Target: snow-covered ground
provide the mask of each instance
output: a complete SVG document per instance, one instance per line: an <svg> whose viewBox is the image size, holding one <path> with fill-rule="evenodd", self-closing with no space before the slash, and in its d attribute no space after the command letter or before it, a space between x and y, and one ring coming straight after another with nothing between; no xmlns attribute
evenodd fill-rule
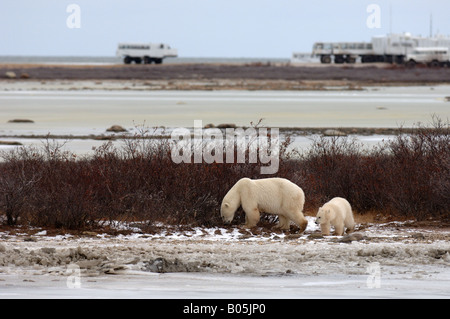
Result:
<svg viewBox="0 0 450 319"><path fill-rule="evenodd" d="M398 223L359 225L358 233L363 235L362 239L346 242L345 237L331 236L321 237L313 217L307 217L309 222L306 232L302 235L278 233L265 230L247 231L236 227L192 228L181 230L175 227L160 227L156 233L144 233L138 224L123 226L135 231L128 235L111 236L106 234L65 235L51 236L44 230L36 229L33 234L13 234L7 231L0 233L0 298L363 298L368 297L397 298L450 298L450 231L436 228L414 228L414 223Z"/></svg>

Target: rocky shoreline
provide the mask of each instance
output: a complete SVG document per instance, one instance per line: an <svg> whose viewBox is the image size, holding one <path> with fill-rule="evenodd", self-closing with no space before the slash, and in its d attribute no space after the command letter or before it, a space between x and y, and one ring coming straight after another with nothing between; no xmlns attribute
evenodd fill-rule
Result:
<svg viewBox="0 0 450 319"><path fill-rule="evenodd" d="M162 273L173 272L194 272L252 274L261 276L287 274L316 274L320 271L325 274L338 272L364 274L367 265L373 262L388 263L398 266L404 266L406 261L416 265L438 265L445 268L449 261L448 229L435 228L431 231L425 227L413 228L398 222L393 223L360 225L359 232L346 236L321 236L319 232L311 226L306 234L294 234L274 233L269 229L258 227L250 231L238 228L227 229L218 227L210 229L195 228L182 230L162 228L157 233L144 233L140 231L124 235L112 236L104 233L88 232L78 235L63 234L54 236L42 230L32 235L21 234L16 235L7 231L0 233L4 240L0 247L0 272L18 274L31 272L38 274L66 275L68 265L75 264L79 267L85 276L98 276L104 274L123 274L130 271ZM263 256L264 262L256 267L255 260ZM339 259L342 264L335 262ZM280 263L280 257L284 262Z"/></svg>
<svg viewBox="0 0 450 319"><path fill-rule="evenodd" d="M306 136L319 135L333 137L360 136L372 136L376 135L391 136L395 136L401 134L414 134L417 129L411 128L381 128L359 127L342 127L330 128L312 127L304 128L297 127L293 128L279 128L280 133L295 136ZM118 134L78 135L58 135L52 134L40 135L36 134L28 135L0 135L0 145L11 146L19 146L23 144L17 140L25 139L48 140L85 140L108 141L112 141L133 139L137 138L142 139L163 139L170 138L170 135L155 135L139 137L132 134L126 134L116 133Z"/></svg>

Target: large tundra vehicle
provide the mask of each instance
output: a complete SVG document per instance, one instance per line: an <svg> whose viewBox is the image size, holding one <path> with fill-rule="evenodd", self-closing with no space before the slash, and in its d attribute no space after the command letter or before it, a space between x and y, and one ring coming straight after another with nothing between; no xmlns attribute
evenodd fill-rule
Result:
<svg viewBox="0 0 450 319"><path fill-rule="evenodd" d="M347 63L355 63L358 56L371 55L373 50L371 43L359 42L341 42L337 43L323 42L319 42L314 44L313 49L313 55L321 57L320 58L321 63L331 63L334 55L334 63L338 64Z"/></svg>
<svg viewBox="0 0 450 319"><path fill-rule="evenodd" d="M417 64L422 64L427 65L431 67L436 67L445 66L450 67L450 58L449 49L445 47L416 47L411 54L407 54L405 64L409 67L413 67Z"/></svg>
<svg viewBox="0 0 450 319"><path fill-rule="evenodd" d="M413 36L407 32L403 34L391 34L384 36L377 36L372 38L371 42L318 42L314 43L313 48L312 55L320 58L321 63L329 63L333 62L337 64L346 63L355 63L359 57L361 63L380 62L384 62L402 64L407 60L407 55L412 53L415 48L420 47L439 47L450 48L450 38L441 36L435 37L428 37Z"/></svg>
<svg viewBox="0 0 450 319"><path fill-rule="evenodd" d="M133 62L140 65L143 61L144 64L156 63L154 64L161 64L164 58L171 57L177 57L177 49L172 49L169 45L161 43L119 43L116 53L116 56L122 58L125 64L129 64Z"/></svg>

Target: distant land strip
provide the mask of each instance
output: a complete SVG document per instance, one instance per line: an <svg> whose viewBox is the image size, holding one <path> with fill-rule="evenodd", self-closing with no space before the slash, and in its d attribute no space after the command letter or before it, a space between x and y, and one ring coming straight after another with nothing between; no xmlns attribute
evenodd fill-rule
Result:
<svg viewBox="0 0 450 319"><path fill-rule="evenodd" d="M176 81L184 80L195 81L232 80L238 84L231 87L240 86L238 81L247 80L272 81L280 80L294 83L292 89L298 88L302 81L335 81L354 84L373 85L405 84L403 85L450 83L450 68L431 68L425 67L407 68L400 66L387 64L379 65L344 65L336 66L310 65L294 66L287 64L255 63L241 64L218 64L209 63L205 64L130 65L58 65L36 64L0 64L0 81L14 81L31 79L43 81L48 80L145 80L150 81L155 80ZM285 86L280 89L291 89L289 85ZM215 88L209 84L208 89ZM263 87L254 89L266 89Z"/></svg>

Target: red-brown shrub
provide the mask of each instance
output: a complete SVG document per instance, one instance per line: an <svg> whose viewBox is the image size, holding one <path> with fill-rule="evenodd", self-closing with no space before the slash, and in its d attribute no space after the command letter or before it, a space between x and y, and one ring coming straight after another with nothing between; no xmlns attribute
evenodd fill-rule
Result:
<svg viewBox="0 0 450 319"><path fill-rule="evenodd" d="M387 214L395 214L422 219L428 216L448 217L450 204L450 138L449 125L436 120L433 127L418 126L413 134L401 134L367 151L354 139L343 137L320 137L315 140L308 151L300 156L293 156L286 151L286 143L282 148L278 173L273 175L260 175L260 163L228 164L208 163L177 164L172 161L170 145L166 139L156 139L147 134L138 135L118 146L107 143L96 149L93 155L83 158L78 158L69 152L62 151L62 144L47 142L41 148L31 147L21 147L9 152L3 152L0 164L0 209L6 216L5 223L12 225L19 223L32 225L71 228L84 228L101 226L114 221L146 220L150 224L157 222L176 224L217 225L221 223L219 211L221 202L227 191L242 177L259 178L274 176L285 177L302 187L306 196L305 210L313 212L326 201L336 196L346 197L357 212L376 211ZM243 214L237 214L238 222L243 222Z"/></svg>

